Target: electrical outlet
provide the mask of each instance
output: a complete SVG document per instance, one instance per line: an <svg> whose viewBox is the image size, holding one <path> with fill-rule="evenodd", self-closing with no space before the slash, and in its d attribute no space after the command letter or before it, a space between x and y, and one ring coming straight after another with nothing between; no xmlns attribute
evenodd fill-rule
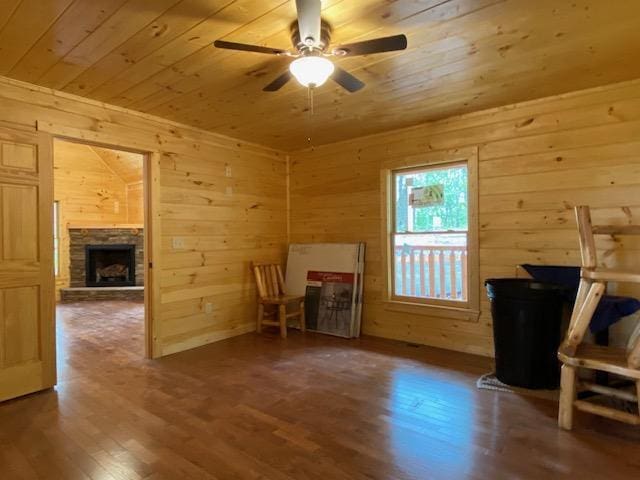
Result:
<svg viewBox="0 0 640 480"><path fill-rule="evenodd" d="M115 214L119 213L120 209L120 204L118 200L114 201L114 212Z"/></svg>
<svg viewBox="0 0 640 480"><path fill-rule="evenodd" d="M226 165L225 168L225 175L226 177L230 177L232 176L231 167L230 165Z"/></svg>
<svg viewBox="0 0 640 480"><path fill-rule="evenodd" d="M172 242L172 246L174 250L183 249L185 248L184 239L181 237L173 237Z"/></svg>
<svg viewBox="0 0 640 480"><path fill-rule="evenodd" d="M211 314L213 311L213 304L209 302L205 304L205 313L207 314Z"/></svg>

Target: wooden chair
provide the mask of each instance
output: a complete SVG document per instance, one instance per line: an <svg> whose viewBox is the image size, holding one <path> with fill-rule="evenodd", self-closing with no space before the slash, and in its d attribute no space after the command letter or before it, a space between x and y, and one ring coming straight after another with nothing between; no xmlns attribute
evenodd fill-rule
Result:
<svg viewBox="0 0 640 480"><path fill-rule="evenodd" d="M574 407L579 410L636 425L640 425L640 339L638 327L631 338L627 349L583 344L583 339L597 306L607 287L607 282L623 282L640 283L640 267L637 272L610 270L598 266L594 235L640 235L640 226L592 226L589 207L580 206L575 209L579 233L582 266L580 283L567 334L559 349L558 358L563 363L561 374L561 390L558 422L560 427L568 430L572 429L573 411ZM588 382L577 381L577 368L603 371L632 379L636 385L634 393ZM638 415L575 398L578 388L638 403Z"/></svg>
<svg viewBox="0 0 640 480"><path fill-rule="evenodd" d="M275 326L279 326L281 337L286 339L287 335L287 319L298 317L301 331L305 331L304 296L286 294L283 274L280 265L274 264L254 264L252 268L255 276L259 297L257 325L257 330L260 334L263 325ZM287 306L293 304L299 308L291 313L287 313Z"/></svg>

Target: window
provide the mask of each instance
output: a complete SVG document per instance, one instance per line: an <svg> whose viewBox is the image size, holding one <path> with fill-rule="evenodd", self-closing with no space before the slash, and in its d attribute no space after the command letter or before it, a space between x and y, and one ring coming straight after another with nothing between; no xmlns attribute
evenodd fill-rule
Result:
<svg viewBox="0 0 640 480"><path fill-rule="evenodd" d="M470 287L471 281L469 256L470 246L475 244L475 230L470 231L470 220L475 204L470 194L470 184L475 185L470 177L470 164L466 160L390 171L390 236L389 240L390 296L392 300L448 307L468 308L475 303L475 295Z"/></svg>
<svg viewBox="0 0 640 480"><path fill-rule="evenodd" d="M59 277L60 269L60 226L59 213L59 201L54 201L53 206L53 230L54 252L54 275Z"/></svg>

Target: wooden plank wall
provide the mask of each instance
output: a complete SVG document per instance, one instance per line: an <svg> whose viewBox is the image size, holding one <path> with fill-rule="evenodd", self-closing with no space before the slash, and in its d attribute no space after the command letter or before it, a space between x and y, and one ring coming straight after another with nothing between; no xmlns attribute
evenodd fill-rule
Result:
<svg viewBox="0 0 640 480"><path fill-rule="evenodd" d="M128 204L127 185L89 146L63 141L54 141L54 199L59 202L60 258L60 273L56 279L56 295L61 287L69 287L69 242L68 225L108 225L132 223L128 219ZM134 196L133 201L142 201L142 196L137 200Z"/></svg>
<svg viewBox="0 0 640 480"><path fill-rule="evenodd" d="M159 188L161 233L159 285L161 307L156 319L155 355L164 355L253 330L255 326L256 295L249 267L251 260L282 261L286 243L286 156L280 152L195 129L146 115L0 77L0 125L28 130L38 128L55 134L144 151L155 151L160 153ZM173 237L183 239L181 248L173 248ZM205 305L210 302L213 312L205 313Z"/></svg>
<svg viewBox="0 0 640 480"><path fill-rule="evenodd" d="M572 265L580 262L572 207L577 204L592 205L595 222L640 223L640 81L632 81L475 113L410 128L291 153L290 165L290 238L292 242L326 241L331 242L367 241L364 320L363 333L481 354L492 355L490 311L482 289L482 312L478 323L388 311L382 303L380 173L380 163L385 160L412 157L419 159L424 152L479 146L480 278L514 276L516 264L527 263ZM599 243L604 263L610 266L634 264L637 269L640 248L628 238L605 238Z"/></svg>
<svg viewBox="0 0 640 480"><path fill-rule="evenodd" d="M126 188L127 196L127 223L135 224L136 223L144 223L144 182L136 182L138 183L127 184Z"/></svg>

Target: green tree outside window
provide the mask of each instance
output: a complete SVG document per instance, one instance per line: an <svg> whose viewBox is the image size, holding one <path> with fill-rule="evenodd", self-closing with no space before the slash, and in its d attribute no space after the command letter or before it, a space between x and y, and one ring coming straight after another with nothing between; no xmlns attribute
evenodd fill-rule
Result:
<svg viewBox="0 0 640 480"><path fill-rule="evenodd" d="M411 223L413 223L412 232L460 230L467 230L468 224L468 174L466 166L462 165L448 168L431 169L420 172L396 175L396 232L407 232ZM409 195L413 188L440 184L444 186L444 202L440 205L416 208L409 208ZM414 216L409 223L409 215Z"/></svg>

